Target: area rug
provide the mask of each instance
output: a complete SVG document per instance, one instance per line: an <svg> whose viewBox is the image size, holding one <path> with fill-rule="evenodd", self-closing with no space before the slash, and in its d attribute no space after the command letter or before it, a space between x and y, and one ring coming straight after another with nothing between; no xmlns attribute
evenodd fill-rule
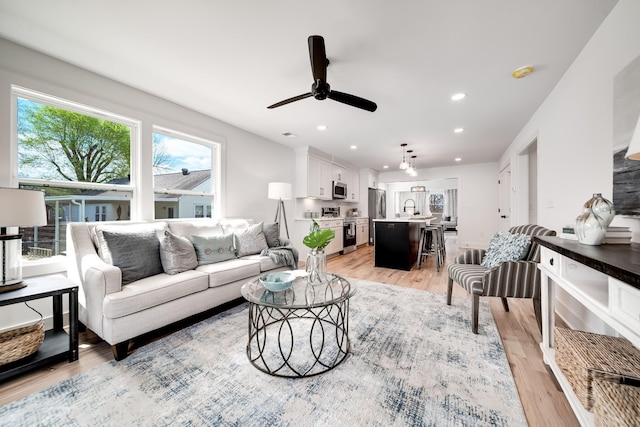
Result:
<svg viewBox="0 0 640 427"><path fill-rule="evenodd" d="M0 425L25 426L100 426L114 425L159 426L178 425L265 426L527 426L526 421L510 369L488 305L481 302L479 314L480 334L471 334L469 298L454 298L453 306L446 306L444 295L360 280L349 279L359 287L350 304L351 352L344 362L331 371L310 378L292 379L273 377L259 371L248 362L246 354L248 306L243 304L138 349L123 361L107 363L0 408Z"/></svg>

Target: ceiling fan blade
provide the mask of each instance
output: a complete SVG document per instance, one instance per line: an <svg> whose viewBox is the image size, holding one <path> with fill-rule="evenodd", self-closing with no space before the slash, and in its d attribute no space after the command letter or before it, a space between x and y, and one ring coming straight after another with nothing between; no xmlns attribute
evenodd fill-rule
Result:
<svg viewBox="0 0 640 427"><path fill-rule="evenodd" d="M356 96L341 92L332 90L328 94L328 98L348 105L366 110L372 112L376 111L377 107L377 104L371 101Z"/></svg>
<svg viewBox="0 0 640 427"><path fill-rule="evenodd" d="M326 75L328 63L326 55L324 40L322 36L317 35L313 35L308 37L309 50L311 66L314 82L321 80L322 82L326 82Z"/></svg>
<svg viewBox="0 0 640 427"><path fill-rule="evenodd" d="M276 108L287 104L307 98L312 96L312 93L307 93L305 94L296 96L279 102L269 106L266 108L271 109Z"/></svg>

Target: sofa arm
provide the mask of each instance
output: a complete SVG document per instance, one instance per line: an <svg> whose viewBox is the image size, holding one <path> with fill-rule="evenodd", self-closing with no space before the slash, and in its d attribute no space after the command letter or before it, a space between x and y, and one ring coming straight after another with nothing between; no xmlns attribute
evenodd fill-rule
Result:
<svg viewBox="0 0 640 427"><path fill-rule="evenodd" d="M532 261L507 261L485 272L484 291L483 295L488 296L510 297L521 298L540 298L540 273L537 267L539 263Z"/></svg>
<svg viewBox="0 0 640 427"><path fill-rule="evenodd" d="M480 265L485 254L487 250L481 249L472 249L466 251L460 255L455 258L455 264L471 264Z"/></svg>

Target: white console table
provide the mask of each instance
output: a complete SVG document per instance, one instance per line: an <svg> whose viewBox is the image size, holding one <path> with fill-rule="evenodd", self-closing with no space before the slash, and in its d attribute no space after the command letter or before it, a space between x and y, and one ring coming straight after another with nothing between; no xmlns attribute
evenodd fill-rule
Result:
<svg viewBox="0 0 640 427"><path fill-rule="evenodd" d="M564 392L577 418L582 426L594 426L594 416L582 406L568 381L556 363L554 347L555 305L555 289L560 287L619 334L640 348L640 245L609 245L595 246L583 245L576 241L545 236L534 238L541 246L541 260L539 266L541 274L542 326L542 340L541 347L545 363L551 368Z"/></svg>

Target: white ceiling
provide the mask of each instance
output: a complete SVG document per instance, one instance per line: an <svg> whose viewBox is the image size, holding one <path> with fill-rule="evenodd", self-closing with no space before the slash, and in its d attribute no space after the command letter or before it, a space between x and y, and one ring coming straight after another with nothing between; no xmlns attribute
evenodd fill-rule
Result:
<svg viewBox="0 0 640 427"><path fill-rule="evenodd" d="M395 170L401 158L400 143L405 142L415 151L418 168L453 165L456 156L465 164L496 161L553 88L618 0L534 0L530 2L509 0L327 0L320 2L293 0L135 0L88 1L84 0L22 0L0 2L0 36L198 111L277 142L295 147L309 145L359 166L380 170L385 163ZM323 35L330 64L327 80L333 89L376 101L379 109L372 113L329 100L320 101L310 98L268 111L267 105L309 91L312 81L306 37L313 34ZM511 78L512 70L530 64L537 70L524 80ZM456 103L449 99L455 92L467 92L467 99ZM284 131L294 132L298 138L282 137ZM315 126L326 124L329 129L320 133ZM461 135L452 133L457 126L466 129Z"/></svg>

